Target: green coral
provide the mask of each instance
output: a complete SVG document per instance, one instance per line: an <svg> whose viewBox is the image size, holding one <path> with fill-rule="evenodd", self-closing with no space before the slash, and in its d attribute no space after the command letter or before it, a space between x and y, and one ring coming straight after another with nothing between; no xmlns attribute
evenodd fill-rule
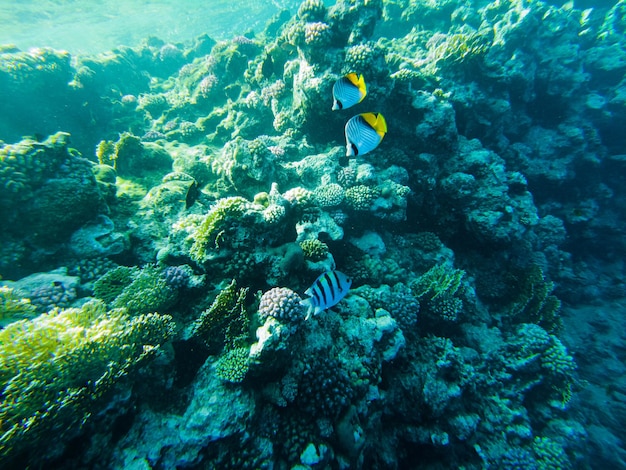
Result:
<svg viewBox="0 0 626 470"><path fill-rule="evenodd" d="M94 296L104 301L107 305L111 305L114 300L131 284L139 269L135 267L119 266L107 272L97 280L94 282Z"/></svg>
<svg viewBox="0 0 626 470"><path fill-rule="evenodd" d="M543 272L539 266L533 265L525 274L519 285L520 294L510 309L509 314L516 323L534 323L541 326L550 333L558 333L562 328L563 324L559 314L560 312L561 302L557 297L551 294L554 288L554 284L546 280Z"/></svg>
<svg viewBox="0 0 626 470"><path fill-rule="evenodd" d="M424 299L431 300L442 296L449 297L454 296L461 286L465 271L453 268L446 264L442 264L434 266L416 280L411 286L416 297L420 300Z"/></svg>
<svg viewBox="0 0 626 470"><path fill-rule="evenodd" d="M326 12L326 7L322 0L304 0L298 9L297 15L299 19L310 21L319 21L324 19Z"/></svg>
<svg viewBox="0 0 626 470"><path fill-rule="evenodd" d="M329 246L317 239L307 239L299 244L301 248L305 258L314 261L319 261L326 258L329 251L328 247Z"/></svg>
<svg viewBox="0 0 626 470"><path fill-rule="evenodd" d="M411 289L419 301L425 308L423 312L437 319L442 319L448 321L456 321L463 308L463 302L460 296L462 293L462 283L465 271L458 269L446 264L435 265L411 284Z"/></svg>
<svg viewBox="0 0 626 470"><path fill-rule="evenodd" d="M356 185L345 190L345 200L349 207L358 211L365 211L370 209L373 202L379 195L379 191L375 188L363 185Z"/></svg>
<svg viewBox="0 0 626 470"><path fill-rule="evenodd" d="M155 266L147 266L136 272L131 283L118 295L112 303L112 307L124 307L132 314L140 314L152 311L162 311L170 307L176 302L178 295L178 291L168 284L160 269Z"/></svg>
<svg viewBox="0 0 626 470"><path fill-rule="evenodd" d="M439 34L435 34L429 41L427 45L428 49L428 59L429 64L427 69L433 73L443 64L457 64L466 63L471 60L475 60L485 55L488 50L491 39L475 32L463 32L449 35Z"/></svg>
<svg viewBox="0 0 626 470"><path fill-rule="evenodd" d="M209 211L193 236L194 241L190 251L190 255L195 261L200 262L206 258L207 254L207 249L212 245L219 248L219 239L226 229L232 220L236 220L243 216L249 204L247 200L241 197L228 197L219 200L213 208Z"/></svg>
<svg viewBox="0 0 626 470"><path fill-rule="evenodd" d="M0 458L10 461L21 457L23 453L46 449L51 441L66 440L72 437L95 411L96 400L109 390L123 377L147 359L153 357L159 346L173 334L173 324L171 316L152 314L131 318L124 309L107 311L103 301L92 301L79 308L52 311L29 321L25 320L13 323L0 332L0 386L2 391L0 405ZM30 460L40 456L29 455Z"/></svg>
<svg viewBox="0 0 626 470"><path fill-rule="evenodd" d="M331 207L339 205L344 199L344 190L339 184L335 183L331 183L318 187L314 191L314 196L316 201L320 207Z"/></svg>
<svg viewBox="0 0 626 470"><path fill-rule="evenodd" d="M237 289L237 282L233 279L230 284L219 293L209 308L202 312L198 319L194 323L191 336L199 338L211 345L217 342L224 343L230 348L239 345L249 337L249 319L245 304L248 288Z"/></svg>
<svg viewBox="0 0 626 470"><path fill-rule="evenodd" d="M37 311L35 306L31 304L30 300L26 298L22 298L14 293L14 289L7 286L0 286L0 328L1 328L12 322L23 319L32 318L37 316Z"/></svg>
<svg viewBox="0 0 626 470"><path fill-rule="evenodd" d="M249 368L250 363L248 347L237 347L228 351L222 356L218 360L216 364L216 375L221 379L233 383L240 383L244 380Z"/></svg>
<svg viewBox="0 0 626 470"><path fill-rule="evenodd" d="M96 148L96 156L100 165L106 165L111 167L115 169L117 164L117 157L116 146L113 141L104 140L99 142Z"/></svg>
<svg viewBox="0 0 626 470"><path fill-rule="evenodd" d="M537 436L534 440L532 447L536 460L538 469L560 469L565 470L573 467L563 446L561 445L553 439L546 437Z"/></svg>

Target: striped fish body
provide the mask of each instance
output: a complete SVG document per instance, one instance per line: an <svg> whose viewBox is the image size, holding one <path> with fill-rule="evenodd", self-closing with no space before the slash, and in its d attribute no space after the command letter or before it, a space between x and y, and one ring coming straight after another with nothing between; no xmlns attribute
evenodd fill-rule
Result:
<svg viewBox="0 0 626 470"><path fill-rule="evenodd" d="M363 113L353 117L347 122L345 127L346 147L346 157L363 155L373 150L379 145L387 131L387 127L384 117L378 113Z"/></svg>
<svg viewBox="0 0 626 470"><path fill-rule="evenodd" d="M337 110L346 109L355 105L362 101L365 97L367 93L365 83L362 75L358 75L355 73L350 73L336 81L333 87L333 103L332 110Z"/></svg>
<svg viewBox="0 0 626 470"><path fill-rule="evenodd" d="M342 273L335 270L325 272L319 276L310 288L304 293L311 297L304 301L309 307L309 311L307 315L307 320L312 313L317 314L334 306L344 298L348 292L352 284L352 280Z"/></svg>

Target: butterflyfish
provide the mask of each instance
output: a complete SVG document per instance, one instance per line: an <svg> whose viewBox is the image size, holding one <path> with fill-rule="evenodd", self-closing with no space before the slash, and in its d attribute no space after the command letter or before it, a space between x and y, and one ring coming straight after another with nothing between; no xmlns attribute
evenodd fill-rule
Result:
<svg viewBox="0 0 626 470"><path fill-rule="evenodd" d="M336 81L333 87L333 103L332 110L346 109L357 104L363 100L367 93L366 85L363 76L355 73L349 73Z"/></svg>
<svg viewBox="0 0 626 470"><path fill-rule="evenodd" d="M341 301L347 294L352 284L352 280L342 273L335 270L324 272L319 276L310 288L305 291L305 294L311 296L301 302L308 307L307 320L312 314L316 315L325 310L332 307Z"/></svg>
<svg viewBox="0 0 626 470"><path fill-rule="evenodd" d="M375 149L381 142L387 131L387 126L384 117L379 113L363 113L353 117L347 122L345 127L346 145L347 150L346 157L355 156L361 156Z"/></svg>

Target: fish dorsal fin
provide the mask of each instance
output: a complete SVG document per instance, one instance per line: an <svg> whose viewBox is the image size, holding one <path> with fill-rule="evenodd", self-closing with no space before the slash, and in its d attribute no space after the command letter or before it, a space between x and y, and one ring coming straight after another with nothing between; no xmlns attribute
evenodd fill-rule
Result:
<svg viewBox="0 0 626 470"><path fill-rule="evenodd" d="M386 122L382 114L378 113L365 113L361 115L364 120L373 128L382 139L387 131L387 127Z"/></svg>
<svg viewBox="0 0 626 470"><path fill-rule="evenodd" d="M360 76L353 72L346 74L345 77L348 80L354 85L358 87L360 79L362 82L362 75Z"/></svg>

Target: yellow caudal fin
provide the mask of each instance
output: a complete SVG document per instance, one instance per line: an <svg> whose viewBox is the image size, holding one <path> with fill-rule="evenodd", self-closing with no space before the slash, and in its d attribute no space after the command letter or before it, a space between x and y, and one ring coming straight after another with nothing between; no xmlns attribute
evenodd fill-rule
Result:
<svg viewBox="0 0 626 470"><path fill-rule="evenodd" d="M387 131L387 126L386 121L382 114L378 113L365 113L361 115L366 122L373 128L382 139Z"/></svg>
<svg viewBox="0 0 626 470"><path fill-rule="evenodd" d="M361 99L358 101L360 102L364 99L367 93L367 88L362 74L358 75L354 72L346 74L345 78L347 79L354 85L357 87L361 95Z"/></svg>

